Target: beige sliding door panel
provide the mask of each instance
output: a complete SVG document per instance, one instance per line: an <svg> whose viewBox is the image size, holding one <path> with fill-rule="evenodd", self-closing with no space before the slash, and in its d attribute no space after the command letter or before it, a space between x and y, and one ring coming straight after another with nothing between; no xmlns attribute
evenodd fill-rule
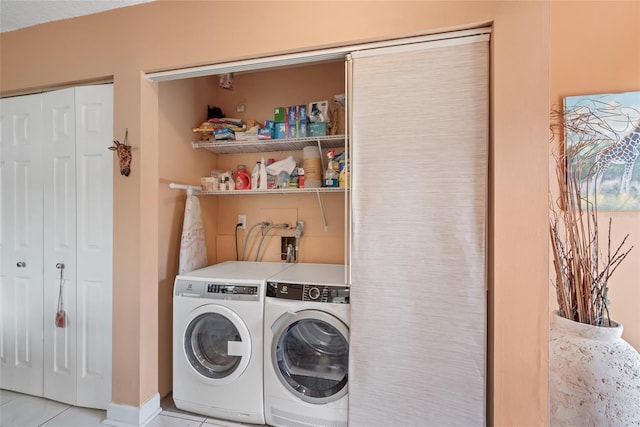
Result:
<svg viewBox="0 0 640 427"><path fill-rule="evenodd" d="M351 55L350 103L352 138L351 302L349 412L349 426L486 426L486 245L488 173L489 75L489 34L357 52Z"/></svg>
<svg viewBox="0 0 640 427"><path fill-rule="evenodd" d="M43 258L42 221L43 217L42 196L42 180L41 99L38 94L0 100L0 108L2 116L1 126L2 198L2 222L1 227L2 257L1 287L2 325L0 340L0 388L41 396L42 392L43 358L42 328L43 280L42 276Z"/></svg>

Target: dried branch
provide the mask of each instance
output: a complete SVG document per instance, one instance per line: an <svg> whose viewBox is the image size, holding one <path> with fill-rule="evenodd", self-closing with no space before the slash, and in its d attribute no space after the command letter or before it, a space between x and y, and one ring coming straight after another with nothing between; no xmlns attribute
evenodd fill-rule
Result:
<svg viewBox="0 0 640 427"><path fill-rule="evenodd" d="M631 121L631 114L621 114L618 107L593 100L590 106L580 106L568 111L551 110L551 134L550 141L555 162L559 194L555 201L550 199L550 221L549 228L554 265L556 294L560 312L564 317L583 323L602 326L607 320L610 324L607 294L608 290L608 281L633 248L626 248L628 235L623 238L612 253L611 235L612 229L611 218L609 222L606 256L602 255L599 238L597 199L597 157L622 138L611 124L627 126ZM562 136L567 137L567 144L561 144Z"/></svg>

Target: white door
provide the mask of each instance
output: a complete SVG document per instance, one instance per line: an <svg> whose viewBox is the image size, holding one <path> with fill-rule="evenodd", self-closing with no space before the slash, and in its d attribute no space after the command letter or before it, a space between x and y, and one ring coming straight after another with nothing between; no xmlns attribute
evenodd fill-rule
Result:
<svg viewBox="0 0 640 427"><path fill-rule="evenodd" d="M0 387L82 406L105 408L111 399L111 348L113 216L113 153L107 149L112 144L113 112L113 85L96 85L1 100L2 114L2 196L0 239L2 254L2 268L0 272L2 304L0 346L1 370ZM64 327L55 326L60 297L66 317ZM61 289L60 272L64 281Z"/></svg>
<svg viewBox="0 0 640 427"><path fill-rule="evenodd" d="M42 273L43 263L42 150L41 127L41 95L30 95L1 100L0 108L2 113L1 127L2 191L2 219L0 240L2 245L1 298L2 313L1 318L2 325L0 339L0 387L25 393L41 396L43 391L43 280Z"/></svg>
<svg viewBox="0 0 640 427"><path fill-rule="evenodd" d="M77 326L76 305L76 191L75 152L76 138L74 89L70 88L43 94L44 194L44 372L44 397L76 405L76 336ZM58 309L59 299L66 317L64 327L56 327L56 313ZM62 271L64 281L61 290L60 277Z"/></svg>
<svg viewBox="0 0 640 427"><path fill-rule="evenodd" d="M45 157L45 251L44 260L45 303L44 307L45 355L44 395L49 398L80 406L106 408L111 398L111 347L112 269L113 153L107 149L112 144L113 110L112 85L97 85L55 91L43 95ZM66 316L64 328L56 326L55 319L60 303Z"/></svg>
<svg viewBox="0 0 640 427"><path fill-rule="evenodd" d="M105 409L111 400L112 352L112 276L113 230L113 152L107 149L113 142L113 85L81 86L75 89L76 125L76 160L77 238L76 244L77 306L77 405Z"/></svg>

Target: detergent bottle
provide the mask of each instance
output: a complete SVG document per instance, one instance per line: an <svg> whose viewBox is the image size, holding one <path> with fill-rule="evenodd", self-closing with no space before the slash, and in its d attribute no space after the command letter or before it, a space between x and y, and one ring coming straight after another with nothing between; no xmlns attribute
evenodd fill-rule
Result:
<svg viewBox="0 0 640 427"><path fill-rule="evenodd" d="M251 176L247 171L245 165L238 165L236 174L235 185L235 189L239 190L250 189L252 188L251 183L252 185L252 180Z"/></svg>

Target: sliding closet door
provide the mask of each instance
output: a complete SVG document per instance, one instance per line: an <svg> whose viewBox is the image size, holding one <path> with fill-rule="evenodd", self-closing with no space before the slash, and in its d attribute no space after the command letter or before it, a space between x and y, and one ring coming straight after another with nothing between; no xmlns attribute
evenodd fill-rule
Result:
<svg viewBox="0 0 640 427"><path fill-rule="evenodd" d="M42 321L43 288L42 275L43 261L42 250L43 246L42 235L43 231L42 180L41 99L40 94L1 99L1 139L2 221L0 231L0 240L2 248L2 267L0 275L1 324L0 343L0 388L42 396L43 357L43 340Z"/></svg>
<svg viewBox="0 0 640 427"><path fill-rule="evenodd" d="M489 35L484 34L360 52L351 55L351 89L353 182L352 189L350 401L349 426L483 426L486 422L486 253L489 98Z"/></svg>

